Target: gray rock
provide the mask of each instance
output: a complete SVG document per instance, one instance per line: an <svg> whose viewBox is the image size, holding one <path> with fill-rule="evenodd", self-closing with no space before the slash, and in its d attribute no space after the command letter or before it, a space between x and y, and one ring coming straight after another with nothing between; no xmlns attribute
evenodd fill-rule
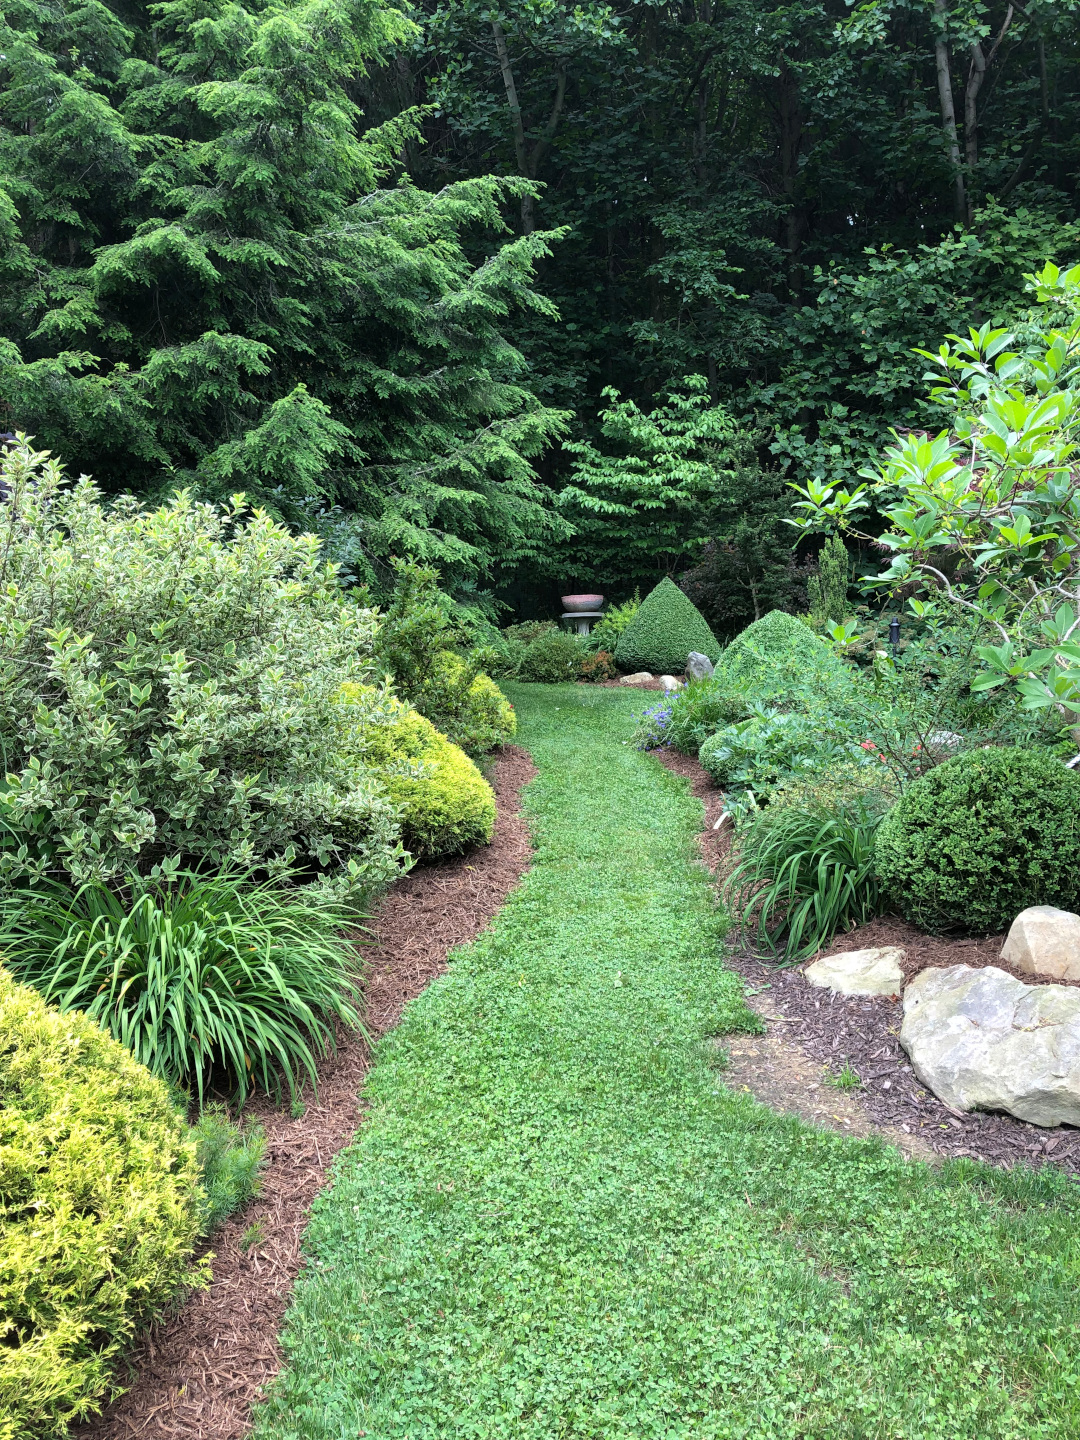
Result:
<svg viewBox="0 0 1080 1440"><path fill-rule="evenodd" d="M714 675L714 666L707 656L699 652L689 652L687 659L684 673L687 681L700 680L710 678Z"/></svg>
<svg viewBox="0 0 1080 1440"><path fill-rule="evenodd" d="M634 672L634 673L620 677L620 683L626 685L636 685L646 683L652 681L654 677L650 672Z"/></svg>
<svg viewBox="0 0 1080 1440"><path fill-rule="evenodd" d="M672 691L683 688L684 682L675 676L665 674L658 677L661 687L666 691Z"/></svg>
<svg viewBox="0 0 1080 1440"><path fill-rule="evenodd" d="M908 983L904 995L904 1015L900 1038L919 1079L943 1101L956 1110L1002 1110L1039 1126L1080 1125L1080 989L1057 985L1028 986L997 967L957 966L926 969Z"/></svg>
<svg viewBox="0 0 1080 1440"><path fill-rule="evenodd" d="M1024 910L1014 920L1001 952L1001 959L1025 973L1063 979L1080 980L1080 915L1050 906L1034 906Z"/></svg>
<svg viewBox="0 0 1080 1440"><path fill-rule="evenodd" d="M899 996L904 976L901 963L905 957L905 951L897 947L877 947L833 955L808 965L803 973L811 985L845 995L874 995Z"/></svg>

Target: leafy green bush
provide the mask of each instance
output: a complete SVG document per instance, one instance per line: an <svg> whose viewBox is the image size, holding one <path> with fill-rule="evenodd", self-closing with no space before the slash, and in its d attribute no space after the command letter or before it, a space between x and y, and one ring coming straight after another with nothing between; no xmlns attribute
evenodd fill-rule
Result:
<svg viewBox="0 0 1080 1440"><path fill-rule="evenodd" d="M256 1124L239 1125L232 1121L224 1107L216 1104L205 1107L190 1133L195 1142L201 1189L201 1232L210 1236L226 1218L244 1206L258 1193L260 1168L265 1152L265 1134L261 1126Z"/></svg>
<svg viewBox="0 0 1080 1440"><path fill-rule="evenodd" d="M817 951L839 931L849 929L882 913L883 898L875 869L874 838L883 816L859 807L824 815L815 809L784 808L774 812L771 806L740 834L738 862L725 883L725 896L743 932L754 937L760 946L774 952L781 948L789 959L803 958Z"/></svg>
<svg viewBox="0 0 1080 1440"><path fill-rule="evenodd" d="M796 774L812 774L850 753L849 747L823 730L818 719L795 711L785 712L754 706L749 718L721 729L703 742L699 751L700 763L719 786L751 790L760 799L766 796L782 781Z"/></svg>
<svg viewBox="0 0 1080 1440"><path fill-rule="evenodd" d="M380 622L376 639L378 662L392 678L397 693L424 716L454 744L476 756L512 739L517 729L511 705L481 668L487 659L498 660L498 652L473 649L464 657L456 648L464 638L451 599L438 589L438 571L411 561L394 560L393 565L397 581L392 601Z"/></svg>
<svg viewBox="0 0 1080 1440"><path fill-rule="evenodd" d="M0 951L12 973L65 1011L83 1010L155 1074L176 1087L194 1087L201 1098L211 1077L230 1083L242 1100L254 1082L277 1095L283 1078L292 1094L300 1074L316 1079L315 1059L333 1048L335 1022L357 1028L361 1020L353 980L359 962L341 930L357 918L332 890L318 885L292 889L227 871L211 876L182 872L142 879L133 876L124 898L98 882L89 881L76 891L46 880L29 890L0 891Z"/></svg>
<svg viewBox="0 0 1080 1440"><path fill-rule="evenodd" d="M801 692L848 687L852 681L842 660L800 620L782 611L772 611L749 626L730 642L717 665L716 680L748 691L757 699L789 699Z"/></svg>
<svg viewBox="0 0 1080 1440"><path fill-rule="evenodd" d="M697 755L703 742L717 730L748 718L752 704L746 694L721 681L707 679L690 682L682 689L672 693L662 743L688 754Z"/></svg>
<svg viewBox="0 0 1080 1440"><path fill-rule="evenodd" d="M620 637L633 620L639 610L641 602L639 593L635 592L633 599L607 608L598 622L593 626L587 639L587 648L598 651L605 650L614 654Z"/></svg>
<svg viewBox="0 0 1080 1440"><path fill-rule="evenodd" d="M518 679L537 683L561 683L577 680L580 675L584 654L581 644L574 636L558 630L552 630L541 635L526 647L518 667Z"/></svg>
<svg viewBox="0 0 1080 1440"><path fill-rule="evenodd" d="M415 857L428 857L457 853L473 845L490 843L497 813L493 791L473 762L418 712L396 702L389 724L364 732L363 761L379 775L394 803L401 808L404 839ZM348 704L360 699L350 687L344 687L342 698Z"/></svg>
<svg viewBox="0 0 1080 1440"><path fill-rule="evenodd" d="M346 756L345 726L365 723L359 712L346 717L334 698L343 680L369 678L375 617L343 597L332 568L319 563L317 539L292 536L262 513L197 504L186 493L151 511L124 499L107 508L88 479L62 487L60 468L50 459L0 452L0 466L12 489L0 512L0 738L8 779L0 815L32 841L22 858L10 847L0 853L0 874L33 873L36 853L79 880L101 881L150 868L166 855L231 867L280 862L294 852L321 866L350 862L355 875L373 886L399 873L395 817L378 784Z"/></svg>
<svg viewBox="0 0 1080 1440"><path fill-rule="evenodd" d="M692 651L706 654L714 664L719 659L720 649L709 627L695 606L669 578L665 577L648 595L619 637L616 652L616 662L624 672L644 671L682 675L688 655Z"/></svg>
<svg viewBox="0 0 1080 1440"><path fill-rule="evenodd" d="M963 930L979 933L1001 932L1023 908L1044 903L1075 911L1080 903L1080 777L1047 751L1005 747L974 750L943 762L911 784L881 827L876 845L878 873L890 899L907 919L929 931Z"/></svg>
<svg viewBox="0 0 1080 1440"><path fill-rule="evenodd" d="M196 1148L165 1087L83 1014L61 1015L0 970L0 1438L22 1440L35 1435L64 1436L68 1422L94 1414L110 1389L116 1362L135 1330L167 1306L181 1285L200 1281L189 1265L201 1222Z"/></svg>

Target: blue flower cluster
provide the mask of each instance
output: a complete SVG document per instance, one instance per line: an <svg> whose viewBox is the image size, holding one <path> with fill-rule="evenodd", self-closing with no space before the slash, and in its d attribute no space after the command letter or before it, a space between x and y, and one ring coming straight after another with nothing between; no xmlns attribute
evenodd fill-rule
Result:
<svg viewBox="0 0 1080 1440"><path fill-rule="evenodd" d="M634 739L635 748L645 751L664 747L668 744L667 733L673 713L674 700L673 696L666 696L663 700L646 709L640 717Z"/></svg>

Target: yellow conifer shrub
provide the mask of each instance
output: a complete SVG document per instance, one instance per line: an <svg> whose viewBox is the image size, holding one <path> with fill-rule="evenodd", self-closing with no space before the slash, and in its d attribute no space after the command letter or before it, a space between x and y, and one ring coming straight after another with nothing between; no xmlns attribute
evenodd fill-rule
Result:
<svg viewBox="0 0 1080 1440"><path fill-rule="evenodd" d="M394 802L402 808L402 836L405 844L415 857L432 857L460 852L472 845L489 843L493 834L496 810L493 790L474 763L459 747L453 744L419 713L396 700L391 700L382 723L372 723L371 713L355 739L359 757L379 778ZM342 701L357 701L364 693L364 687L348 684L341 687Z"/></svg>
<svg viewBox="0 0 1080 1440"><path fill-rule="evenodd" d="M68 1423L95 1413L114 1386L115 1363L139 1326L161 1311L184 1283L198 1283L203 1276L190 1263L199 1228L199 1176L194 1144L164 1085L82 1013L60 1014L0 969L0 1440L66 1435Z"/></svg>

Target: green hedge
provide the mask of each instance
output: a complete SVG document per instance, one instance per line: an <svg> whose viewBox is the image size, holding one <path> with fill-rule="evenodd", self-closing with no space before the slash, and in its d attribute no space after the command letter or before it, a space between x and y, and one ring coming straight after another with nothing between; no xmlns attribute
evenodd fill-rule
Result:
<svg viewBox="0 0 1080 1440"><path fill-rule="evenodd" d="M95 1413L113 1386L116 1361L137 1328L166 1306L181 1285L198 1275L189 1268L202 1210L195 1147L163 1084L80 1012L61 1016L0 969L0 1440L65 1435L67 1423Z"/></svg>
<svg viewBox="0 0 1080 1440"><path fill-rule="evenodd" d="M1003 747L973 750L942 763L912 783L882 824L876 840L876 863L881 881L904 917L930 931L961 930L991 934L1005 930L1020 911L1032 905L1048 904L1074 910L1080 906L1080 777L1047 751Z"/></svg>
<svg viewBox="0 0 1080 1440"><path fill-rule="evenodd" d="M705 654L715 665L720 655L720 648L707 623L695 606L669 578L665 577L643 601L629 624L619 637L615 655L617 665L624 673L647 670L653 673L682 675L688 655L692 651Z"/></svg>

